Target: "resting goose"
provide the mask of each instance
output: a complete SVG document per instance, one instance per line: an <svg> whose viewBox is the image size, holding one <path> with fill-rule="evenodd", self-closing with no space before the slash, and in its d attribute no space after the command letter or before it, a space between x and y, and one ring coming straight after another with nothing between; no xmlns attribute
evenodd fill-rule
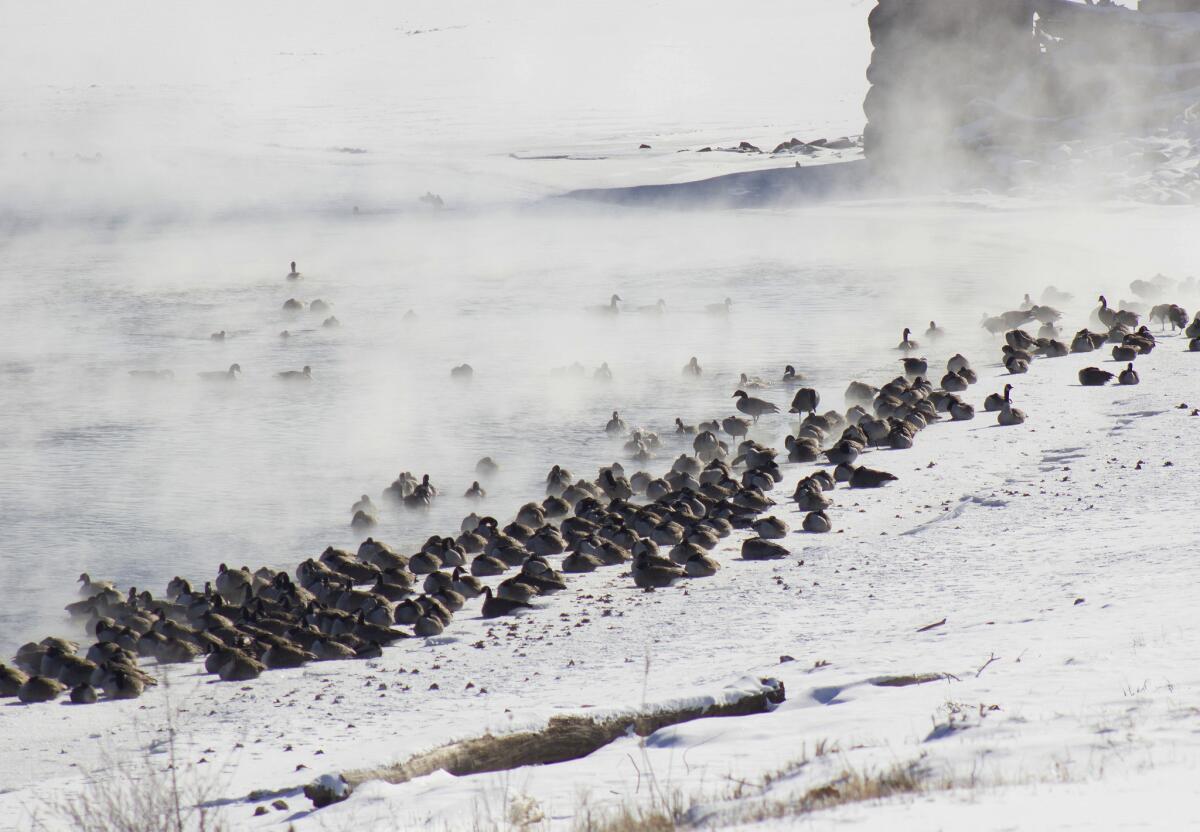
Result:
<svg viewBox="0 0 1200 832"><path fill-rule="evenodd" d="M1140 381L1138 374L1134 369L1133 363L1129 363L1126 369L1122 370L1117 378L1120 385L1137 385Z"/></svg>
<svg viewBox="0 0 1200 832"><path fill-rule="evenodd" d="M802 526L803 530L810 533L828 533L831 529L831 523L826 513L822 510L810 512L804 518Z"/></svg>
<svg viewBox="0 0 1200 832"><path fill-rule="evenodd" d="M1025 414L1022 410L1012 407L1011 402L1006 402L998 414L997 421L999 425L1006 426L1013 426L1021 424L1026 420Z"/></svg>
<svg viewBox="0 0 1200 832"><path fill-rule="evenodd" d="M787 557L790 553L783 545L757 537L745 539L741 548L741 555L744 560L760 560L779 559Z"/></svg>
<svg viewBox="0 0 1200 832"><path fill-rule="evenodd" d="M873 488L880 487L888 482L898 480L896 476L888 472L862 467L857 467L852 474L849 481L850 488Z"/></svg>
<svg viewBox="0 0 1200 832"><path fill-rule="evenodd" d="M751 528L759 537L765 540L781 539L785 537L789 530L787 523L782 519L772 516L768 516L757 520L752 523Z"/></svg>
<svg viewBox="0 0 1200 832"><path fill-rule="evenodd" d="M1011 384L1006 384L1004 389L1003 394L993 393L986 398L984 404L984 410L987 412L996 412L1001 410L1010 400L1010 395L1013 388Z"/></svg>
<svg viewBox="0 0 1200 832"><path fill-rule="evenodd" d="M1086 386L1101 386L1105 384L1115 376L1112 373L1096 367L1087 367L1079 371L1078 377L1081 385Z"/></svg>
<svg viewBox="0 0 1200 832"><path fill-rule="evenodd" d="M1112 356L1115 361L1122 362L1132 362L1141 354L1139 349L1134 345L1118 344L1113 347L1112 352Z"/></svg>

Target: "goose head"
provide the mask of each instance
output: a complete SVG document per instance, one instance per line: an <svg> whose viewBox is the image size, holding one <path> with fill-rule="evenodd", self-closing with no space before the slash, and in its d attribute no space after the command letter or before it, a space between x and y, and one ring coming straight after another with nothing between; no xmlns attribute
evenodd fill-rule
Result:
<svg viewBox="0 0 1200 832"><path fill-rule="evenodd" d="M230 365L228 372L231 375L242 372L242 367L241 369L240 364L235 363Z"/></svg>
<svg viewBox="0 0 1200 832"><path fill-rule="evenodd" d="M732 398L747 398L748 394L742 390L738 390L733 394Z"/></svg>

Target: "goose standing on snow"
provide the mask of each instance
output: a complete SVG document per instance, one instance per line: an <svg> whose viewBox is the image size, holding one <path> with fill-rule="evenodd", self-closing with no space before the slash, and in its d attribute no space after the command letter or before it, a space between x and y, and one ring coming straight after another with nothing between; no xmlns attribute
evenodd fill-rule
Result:
<svg viewBox="0 0 1200 832"><path fill-rule="evenodd" d="M902 340L896 348L898 351L909 352L914 351L919 348L919 344L916 342L910 339L911 331L909 328L904 328L902 335Z"/></svg>
<svg viewBox="0 0 1200 832"><path fill-rule="evenodd" d="M819 406L820 398L819 393L815 389L806 387L799 390L794 395L789 412L796 413L814 413Z"/></svg>
<svg viewBox="0 0 1200 832"><path fill-rule="evenodd" d="M1100 295L1098 299L1100 304L1098 308L1093 311L1093 320L1099 323L1106 329L1111 329L1117 322L1117 315L1116 311L1110 308L1105 295Z"/></svg>
<svg viewBox="0 0 1200 832"><path fill-rule="evenodd" d="M728 315L731 311L733 302L730 297L726 297L723 302L715 304L710 304L706 306L706 312L711 315Z"/></svg>
<svg viewBox="0 0 1200 832"><path fill-rule="evenodd" d="M736 407L739 411L752 417L753 422L756 423L761 415L779 412L778 406L765 400L749 396L744 390L737 390L732 397L738 399Z"/></svg>
<svg viewBox="0 0 1200 832"><path fill-rule="evenodd" d="M306 364L301 371L290 370L277 373L277 377L286 381L311 381L311 368Z"/></svg>
<svg viewBox="0 0 1200 832"><path fill-rule="evenodd" d="M230 365L228 371L210 371L197 373L199 377L205 380L216 381L229 381L236 380L240 372L241 374L241 368L239 364L235 363Z"/></svg>

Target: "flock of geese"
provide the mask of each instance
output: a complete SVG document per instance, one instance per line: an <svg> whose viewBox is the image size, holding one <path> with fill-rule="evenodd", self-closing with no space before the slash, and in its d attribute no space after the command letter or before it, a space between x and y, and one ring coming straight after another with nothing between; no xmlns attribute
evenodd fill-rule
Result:
<svg viewBox="0 0 1200 832"><path fill-rule="evenodd" d="M442 634L473 601L484 620L536 609L538 598L567 589L570 575L610 568L626 569L635 587L649 591L716 574L723 564L713 555L721 541L739 532L743 560L787 558L788 522L770 513L776 502L770 495L783 479L780 452L748 436L759 420L782 413L779 405L746 392L781 386L793 394L788 410L799 422L784 438L785 463L823 465L800 479L791 496L808 534L832 531L830 494L838 488L880 488L898 477L859 463L876 449L906 449L934 421L971 421L977 412L962 396L979 379L964 355L952 355L936 385L909 328L896 347L903 372L878 387L855 380L844 390L845 410L820 412L821 396L789 365L775 384L743 375L733 397L741 415L692 425L677 417L671 439L628 425L616 410L603 429L636 461L646 461L669 440L687 445L661 477L639 470L628 475L620 462L601 468L595 478L578 478L558 464L546 474L544 498L523 504L509 524L472 512L454 535L433 535L409 555L368 536L355 552L331 548L287 571L221 565L213 579L198 587L183 577L172 578L162 596L79 575L81 598L65 608L87 630L88 645L54 636L20 647L11 666L0 664L0 697L16 696L24 703L52 701L68 691L72 703L134 698L157 681L140 664L151 657L160 665L203 660L206 671L225 681L248 681L271 669L292 668L318 661L378 657L387 644ZM1113 359L1127 365L1118 375L1094 366L1078 371L1081 385L1137 384L1134 363L1158 344L1133 308L1110 308L1102 295L1092 317L1099 330L1082 329L1065 345L1056 326L1062 314L1027 298L1020 308L984 320L1007 322L1000 359L1010 375L1026 374L1038 359L1095 351L1111 343ZM440 494L428 477L404 472L384 491L382 499L414 508L428 507ZM1200 322L1175 305L1156 305L1149 319L1183 330L1192 351L1200 351ZM1010 382L982 402L1002 426L1020 425L1027 415L1014 406ZM373 526L376 507L365 494L353 506L355 528ZM475 465L480 477L495 473L498 465L488 456ZM477 480L464 496L481 501L487 495ZM699 362L693 357L682 372L700 376ZM1036 322L1042 327L1034 335L1021 328ZM931 321L927 338L941 332Z"/></svg>

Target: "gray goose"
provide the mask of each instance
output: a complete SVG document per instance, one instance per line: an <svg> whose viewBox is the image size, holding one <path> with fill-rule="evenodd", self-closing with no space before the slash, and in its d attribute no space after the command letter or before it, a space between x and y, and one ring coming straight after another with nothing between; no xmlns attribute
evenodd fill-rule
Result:
<svg viewBox="0 0 1200 832"><path fill-rule="evenodd" d="M613 410L611 419L606 423L605 431L610 435L618 435L626 433L627 429L625 422L620 417L618 411Z"/></svg>
<svg viewBox="0 0 1200 832"><path fill-rule="evenodd" d="M241 370L240 364L235 363L230 365L228 371L209 371L197 373L200 378L207 381L229 381L236 380Z"/></svg>
<svg viewBox="0 0 1200 832"><path fill-rule="evenodd" d="M280 372L276 374L277 378L286 381L311 381L311 367L306 365L299 371L292 370Z"/></svg>
<svg viewBox="0 0 1200 832"><path fill-rule="evenodd" d="M1122 385L1137 385L1140 381L1138 374L1134 369L1133 363L1129 363L1126 369L1122 370L1118 377L1118 383Z"/></svg>
<svg viewBox="0 0 1200 832"><path fill-rule="evenodd" d="M911 330L907 327L903 329L902 340L895 349L904 352L909 352L914 351L919 348L919 344L910 338Z"/></svg>
<svg viewBox="0 0 1200 832"><path fill-rule="evenodd" d="M779 408L774 404L765 400L750 396L743 390L738 389L732 397L738 399L736 406L739 411L752 417L754 424L763 415L779 412Z"/></svg>
<svg viewBox="0 0 1200 832"><path fill-rule="evenodd" d="M1011 391L1013 388L1011 384L1006 384L1004 389L1003 394L995 393L990 394L985 400L984 405L985 412L999 412L1010 399Z"/></svg>
<svg viewBox="0 0 1200 832"><path fill-rule="evenodd" d="M745 539L741 548L741 557L746 560L762 560L779 559L787 557L790 553L783 545L757 537Z"/></svg>
<svg viewBox="0 0 1200 832"><path fill-rule="evenodd" d="M686 576L685 570L662 558L653 561L649 552L643 552L635 556L631 572L636 586L645 590L668 587L676 580Z"/></svg>
<svg viewBox="0 0 1200 832"><path fill-rule="evenodd" d="M793 398L789 412L796 413L815 413L820 403L820 397L818 391L812 388L805 388L798 389ZM846 395L849 397L849 390Z"/></svg>

